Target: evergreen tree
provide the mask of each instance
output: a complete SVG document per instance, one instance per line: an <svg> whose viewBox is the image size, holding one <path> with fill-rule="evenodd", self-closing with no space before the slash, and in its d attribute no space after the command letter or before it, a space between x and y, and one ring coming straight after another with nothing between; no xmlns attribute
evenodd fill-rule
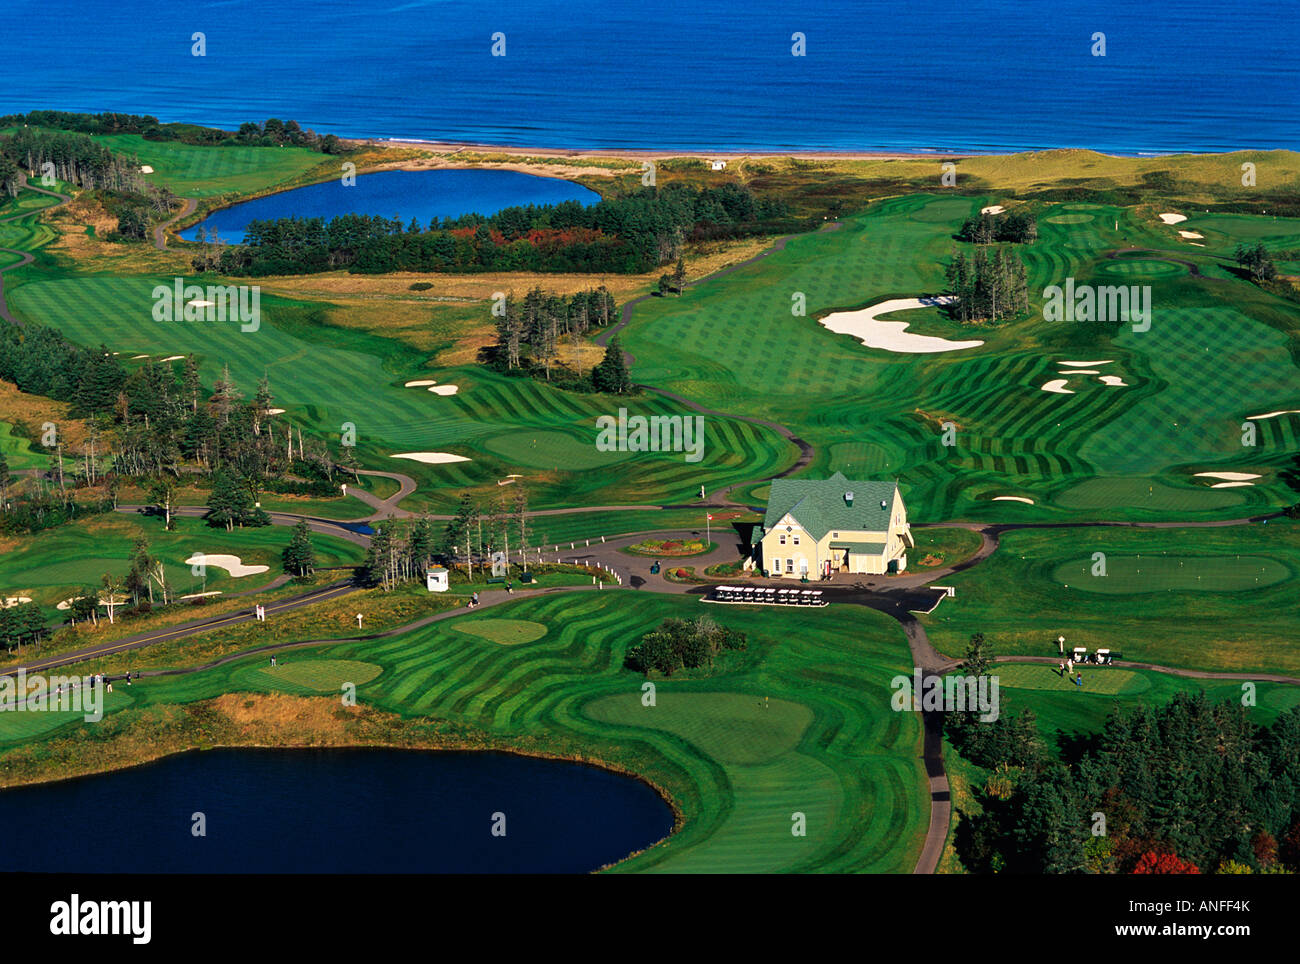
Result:
<svg viewBox="0 0 1300 964"><path fill-rule="evenodd" d="M597 391L613 394L626 394L631 390L632 384L625 364L619 335L615 334L607 345L604 358L592 371L592 383Z"/></svg>
<svg viewBox="0 0 1300 964"><path fill-rule="evenodd" d="M283 552L284 569L301 577L311 574L314 570L315 560L310 527L306 520L299 520L293 530L290 541Z"/></svg>

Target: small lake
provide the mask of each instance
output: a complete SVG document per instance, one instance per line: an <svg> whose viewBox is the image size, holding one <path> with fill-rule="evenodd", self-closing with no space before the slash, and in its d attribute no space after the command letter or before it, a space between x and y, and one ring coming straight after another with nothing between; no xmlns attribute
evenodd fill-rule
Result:
<svg viewBox="0 0 1300 964"><path fill-rule="evenodd" d="M135 768L51 784L0 790L0 826L29 828L32 845L5 848L0 871L86 873L586 873L663 839L672 830L672 811L653 789L636 780L580 764L484 752L431 752L357 748L320 750L224 749L187 753ZM193 813L206 816L206 837L191 834ZM491 835L495 813L505 814L505 836Z"/></svg>
<svg viewBox="0 0 1300 964"><path fill-rule="evenodd" d="M290 217L318 217L327 219L344 214L358 214L400 218L405 226L414 218L425 228L433 218L452 217L470 213L489 215L509 206L532 204L552 204L573 200L592 205L600 200L600 195L574 182L512 171L464 169L444 169L425 171L387 171L358 175L349 187L339 179L265 196L215 211L199 223L179 233L183 239L194 241L200 228L210 232L214 227L222 240L233 244L243 240L244 230L251 221Z"/></svg>

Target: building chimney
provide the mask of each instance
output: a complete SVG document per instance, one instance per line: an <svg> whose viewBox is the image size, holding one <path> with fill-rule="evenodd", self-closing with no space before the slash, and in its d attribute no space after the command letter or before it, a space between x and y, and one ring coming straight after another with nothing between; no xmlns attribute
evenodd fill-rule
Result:
<svg viewBox="0 0 1300 964"><path fill-rule="evenodd" d="M880 505L881 510L886 510L887 506L887 505L885 500L881 500Z"/></svg>

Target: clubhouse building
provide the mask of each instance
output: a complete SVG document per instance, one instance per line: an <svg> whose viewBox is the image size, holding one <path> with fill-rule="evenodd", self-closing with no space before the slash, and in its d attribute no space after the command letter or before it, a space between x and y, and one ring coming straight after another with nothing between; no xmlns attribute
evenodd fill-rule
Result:
<svg viewBox="0 0 1300 964"><path fill-rule="evenodd" d="M758 566L771 576L816 579L831 577L839 573L879 575L906 571L906 550L914 547L905 508L896 482L872 481L851 481L838 472L826 480L776 479L771 484L768 506L762 525Z"/></svg>

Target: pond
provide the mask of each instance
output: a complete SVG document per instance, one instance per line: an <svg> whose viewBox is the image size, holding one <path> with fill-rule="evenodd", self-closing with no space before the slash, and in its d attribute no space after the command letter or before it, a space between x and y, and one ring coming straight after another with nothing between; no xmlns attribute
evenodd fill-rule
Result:
<svg viewBox="0 0 1300 964"><path fill-rule="evenodd" d="M653 789L637 780L581 764L488 752L432 752L358 748L354 749L218 749L177 755L143 766L72 780L0 791L0 826L34 828L29 845L5 848L0 871L96 873L584 873L620 859L665 838L674 824L670 808ZM200 812L206 824L205 837L191 831ZM503 819L505 835L492 833Z"/></svg>
<svg viewBox="0 0 1300 964"><path fill-rule="evenodd" d="M509 206L532 204L553 204L572 200L592 205L601 199L599 194L571 181L504 170L442 169L426 171L388 171L359 175L350 186L337 179L247 201L215 211L198 224L179 232L183 239L194 241L200 228L210 233L214 228L221 240L233 244L243 240L245 227L252 221L289 217L318 217L326 219L345 214L362 214L398 218L406 225L414 218L425 228L433 218L452 217L470 213L489 215Z"/></svg>

